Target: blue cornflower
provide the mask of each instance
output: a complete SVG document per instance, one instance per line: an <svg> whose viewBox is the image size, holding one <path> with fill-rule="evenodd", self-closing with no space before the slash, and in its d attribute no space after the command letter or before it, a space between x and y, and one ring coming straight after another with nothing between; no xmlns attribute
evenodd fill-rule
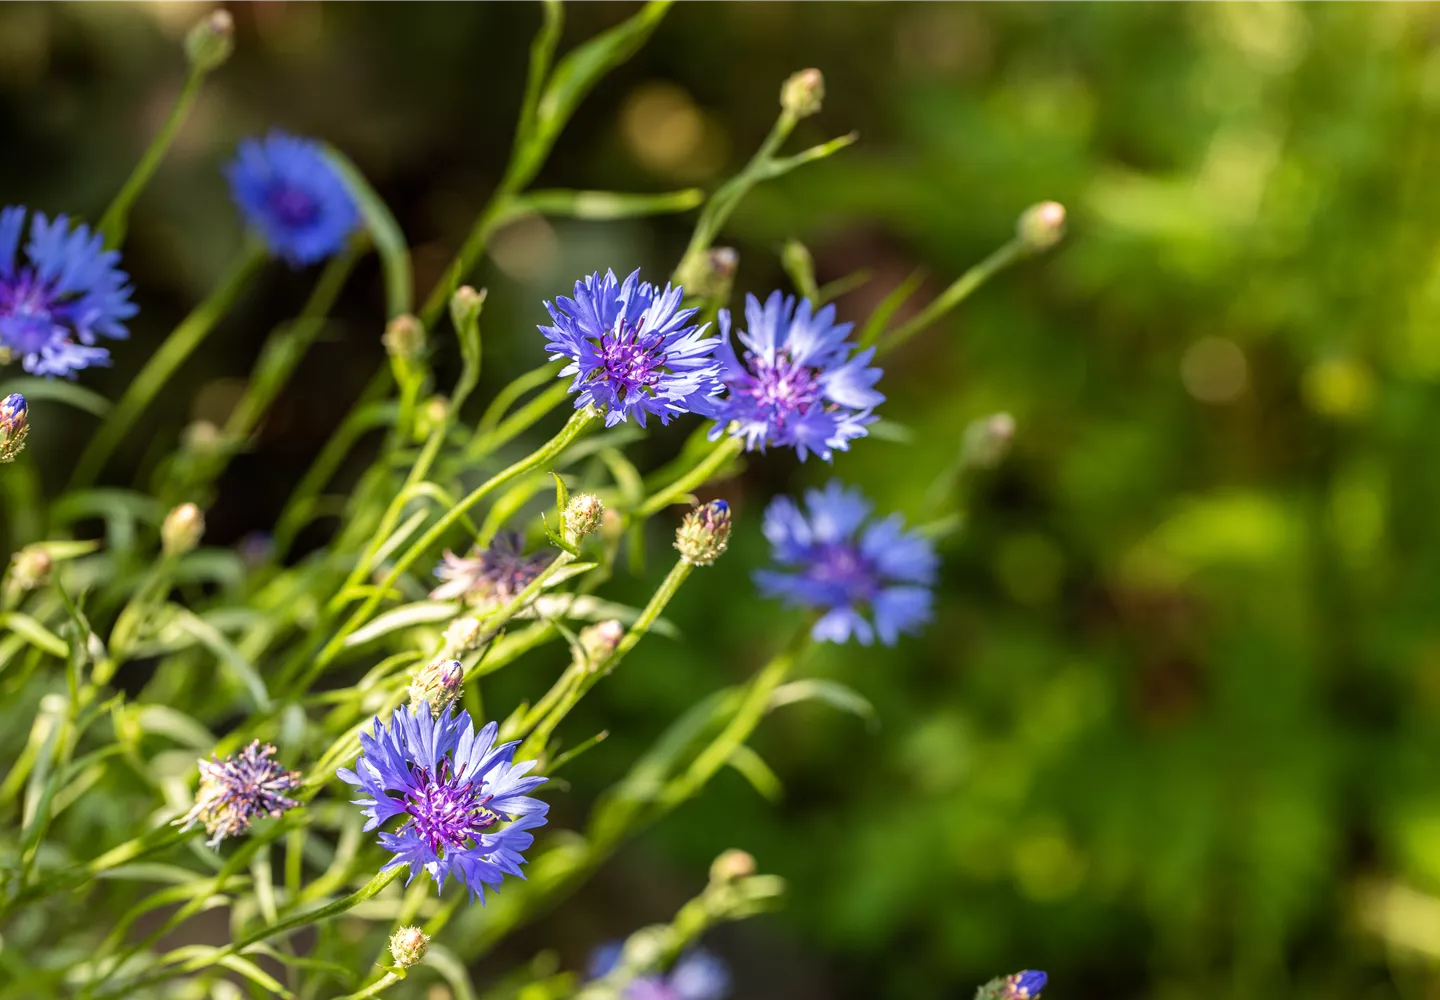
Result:
<svg viewBox="0 0 1440 1000"><path fill-rule="evenodd" d="M28 209L14 205L0 210L0 347L22 358L24 370L36 375L73 377L81 368L109 364L109 350L95 345L98 335L121 340L129 335L124 322L138 311L130 299L132 290L126 273L118 269L119 252L105 250L103 238L81 223L72 227L64 215L51 220L38 211L33 217L23 263L17 259Z"/></svg>
<svg viewBox="0 0 1440 1000"><path fill-rule="evenodd" d="M663 424L687 411L714 417L716 396L723 391L718 363L712 355L718 340L703 336L706 328L689 323L697 310L680 308L684 290L667 284L663 289L641 280L637 269L621 284L610 270L603 277L597 272L575 283L574 298L558 296L554 303L544 302L555 325L539 327L547 338L550 357L571 360L559 375L576 375L570 391L577 392L576 409L592 404L606 413L606 427L633 417L643 428L647 415L657 415Z"/></svg>
<svg viewBox="0 0 1440 1000"><path fill-rule="evenodd" d="M744 438L747 450L763 450L768 446L794 447L803 461L811 451L829 462L834 450L847 450L849 441L867 434L866 426L876 420L871 410L886 398L873 387L883 372L868 365L876 352L873 347L852 355L854 345L847 340L852 324L836 324L833 305L814 312L808 298L799 302L776 291L762 304L753 296L746 296L746 330L737 334L745 353L738 355L731 343L729 310L719 311L722 342L716 351L728 393L720 403L711 439L718 439L734 421L733 435Z"/></svg>
<svg viewBox="0 0 1440 1000"><path fill-rule="evenodd" d="M258 230L270 251L297 267L314 263L338 253L360 221L358 211L348 189L327 159L319 143L275 130L264 138L242 141L236 158L226 170L233 197L249 224Z"/></svg>
<svg viewBox="0 0 1440 1000"><path fill-rule="evenodd" d="M373 734L360 734L362 752L354 770L340 769L337 775L369 796L352 801L365 807L367 832L398 816L407 817L394 833L381 831L378 842L395 856L381 870L409 865L407 884L422 867L441 889L452 876L483 902L485 886L497 886L506 874L521 876L522 853L534 840L528 830L546 823L547 804L525 795L547 779L527 775L536 762L512 762L517 741L495 746L498 724L491 722L476 734L469 712L448 709L435 718L429 706L423 703L395 710L387 728L376 718Z"/></svg>
<svg viewBox="0 0 1440 1000"><path fill-rule="evenodd" d="M711 953L702 949L695 949L682 955L671 968L668 975L655 975L636 978L627 985L623 994L624 1000L722 1000L730 993L730 977L725 963ZM623 946L617 942L597 948L590 960L589 977L598 979L609 973L618 962Z"/></svg>
<svg viewBox="0 0 1440 1000"><path fill-rule="evenodd" d="M793 605L827 610L811 630L816 641L847 642L851 637L868 646L876 633L884 645L894 645L901 633L915 632L931 617L931 590L939 564L931 544L917 533L905 531L903 518L897 514L864 527L872 506L860 492L832 480L823 491L811 490L805 494L808 518L790 497L777 497L765 511L763 527L776 561L792 572L756 571L755 582L767 595L781 597Z"/></svg>

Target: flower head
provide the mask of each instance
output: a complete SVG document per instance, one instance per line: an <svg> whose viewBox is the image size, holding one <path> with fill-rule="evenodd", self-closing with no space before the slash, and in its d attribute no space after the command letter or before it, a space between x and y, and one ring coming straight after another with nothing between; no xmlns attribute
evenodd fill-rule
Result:
<svg viewBox="0 0 1440 1000"><path fill-rule="evenodd" d="M716 499L695 508L687 514L676 534L675 547L686 562L693 566L710 566L727 550L732 527L732 519L728 503L722 499Z"/></svg>
<svg viewBox="0 0 1440 1000"><path fill-rule="evenodd" d="M529 830L545 823L547 805L525 795L547 779L527 776L535 762L512 762L517 741L496 746L497 724L492 722L476 733L468 712L447 710L436 718L424 704L396 709L387 727L376 718L373 733L360 735L362 751L354 770L339 769L338 776L365 794L353 802L364 807L368 832L397 817L405 817L395 832L381 831L378 842L394 855L383 870L409 865L408 881L423 868L441 889L451 876L464 885L472 898L483 898L485 886L497 886L506 874L519 876L522 853L534 840Z"/></svg>
<svg viewBox="0 0 1440 1000"><path fill-rule="evenodd" d="M258 230L270 251L297 267L318 262L338 252L359 222L359 213L347 188L327 159L319 142L296 137L277 130L269 133L265 138L242 141L237 156L226 170L233 197L249 224Z"/></svg>
<svg viewBox="0 0 1440 1000"><path fill-rule="evenodd" d="M1038 1000L1049 979L1044 971L1026 970L1004 978L1003 1000Z"/></svg>
<svg viewBox="0 0 1440 1000"><path fill-rule="evenodd" d="M723 366L721 377L729 391L719 405L712 440L722 435L733 420L737 425L732 433L745 439L747 450L764 450L767 446L794 447L803 461L811 451L829 462L835 450L847 450L849 441L867 434L866 426L875 420L871 410L886 398L872 388L883 372L869 365L875 348L852 354L853 345L846 339L852 327L849 323L836 324L833 305L814 312L809 300L784 297L776 290L763 305L753 296L746 296L746 330L737 333L743 352L738 355L730 340L731 317L727 309L719 312L722 342L716 353Z"/></svg>
<svg viewBox="0 0 1440 1000"><path fill-rule="evenodd" d="M708 951L696 949L683 954L673 965L668 974L637 977L629 982L623 993L624 1000L722 1000L730 993L730 977L725 963ZM613 970L621 956L624 946L616 942L599 947L591 957L589 971L591 978L601 978Z"/></svg>
<svg viewBox="0 0 1440 1000"><path fill-rule="evenodd" d="M817 641L846 642L852 637L867 646L877 634L884 645L893 645L901 633L914 632L931 616L931 591L939 562L930 543L918 534L906 531L900 514L865 525L872 507L860 492L833 481L823 490L809 490L805 496L808 518L789 497L777 497L766 510L763 527L776 561L790 571L761 570L755 573L756 583L766 594L783 598L793 605L826 610L811 633Z"/></svg>
<svg viewBox="0 0 1440 1000"><path fill-rule="evenodd" d="M394 963L402 969L409 968L417 964L427 952L430 939L418 926L406 926L398 929L390 938L389 947Z"/></svg>
<svg viewBox="0 0 1440 1000"><path fill-rule="evenodd" d="M29 429L27 407L25 397L18 393L12 393L0 400L0 462L10 462L23 450Z"/></svg>
<svg viewBox="0 0 1440 1000"><path fill-rule="evenodd" d="M621 283L610 270L603 277L597 272L575 283L574 298L562 297L545 304L555 325L539 327L548 340L550 357L570 359L560 376L575 375L570 391L577 392L576 409L592 404L606 413L607 427L633 417L643 428L648 414L658 416L663 424L687 411L713 417L715 398L723 389L719 379L719 365L712 356L717 340L703 336L705 328L690 323L697 310L680 308L684 290L667 284L663 290L640 279L638 269Z"/></svg>
<svg viewBox="0 0 1440 1000"><path fill-rule="evenodd" d="M88 366L109 364L109 350L95 346L98 336L121 340L129 335L124 322L136 313L127 274L118 269L119 252L104 249L103 238L83 224L72 226L64 215L51 220L37 211L31 220L29 241L24 244L24 260L17 260L28 209L12 206L0 210L0 352L21 356L24 369L34 375L71 377Z"/></svg>
<svg viewBox="0 0 1440 1000"><path fill-rule="evenodd" d="M299 804L285 794L300 787L302 780L298 772L288 771L271 759L276 747L261 744L257 739L237 755L221 759L199 760L200 780L194 807L175 823L187 829L200 822L211 836L210 847L216 847L223 839L245 832L254 820L261 816L277 817Z"/></svg>
<svg viewBox="0 0 1440 1000"><path fill-rule="evenodd" d="M444 582L430 593L431 600L451 600L462 597L469 605L499 605L513 598L535 579L551 560L544 552L524 555L524 537L518 533L500 532L488 548L473 547L468 557L459 557L447 549L441 564L435 569L435 575Z"/></svg>

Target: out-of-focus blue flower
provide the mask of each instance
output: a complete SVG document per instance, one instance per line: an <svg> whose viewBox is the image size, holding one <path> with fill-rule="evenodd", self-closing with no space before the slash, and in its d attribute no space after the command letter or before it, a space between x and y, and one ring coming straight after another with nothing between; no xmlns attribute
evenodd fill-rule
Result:
<svg viewBox="0 0 1440 1000"><path fill-rule="evenodd" d="M730 993L730 977L725 963L705 949L695 949L684 954L677 960L667 975L655 975L636 978L627 985L623 995L626 1000L722 1000ZM619 961L623 946L616 941L596 949L591 958L588 971L591 978L599 978L609 973Z"/></svg>
<svg viewBox="0 0 1440 1000"><path fill-rule="evenodd" d="M758 570L753 577L763 592L798 606L826 610L811 632L816 641L846 642L852 637L867 646L877 633L883 645L893 645L901 633L915 632L930 618L933 584L939 563L930 543L917 533L906 531L900 514L866 524L872 506L859 491L831 481L824 490L809 490L805 495L808 517L790 497L777 497L765 511L763 529L777 563L791 571Z"/></svg>
<svg viewBox="0 0 1440 1000"><path fill-rule="evenodd" d="M263 816L276 817L299 804L285 794L298 788L303 781L297 772L286 770L271 758L277 750L256 740L238 754L224 759L199 760L200 780L193 809L175 822L186 830L200 822L211 835L210 846L215 848L226 838L245 832L256 818Z"/></svg>
<svg viewBox="0 0 1440 1000"><path fill-rule="evenodd" d="M129 335L124 322L136 313L127 274L118 269L119 252L105 250L102 237L81 223L72 227L64 215L51 220L42 213L34 213L23 259L17 259L25 226L26 207L12 206L0 210L0 346L22 359L24 369L34 375L73 377L81 368L109 364L109 350L95 346L98 336L122 340Z"/></svg>
<svg viewBox="0 0 1440 1000"><path fill-rule="evenodd" d="M469 556L461 557L447 550L434 575L444 582L429 593L432 600L452 600L458 598L473 606L486 606L504 603L518 594L537 577L552 559L543 551L528 555L524 553L524 536L515 532L500 532L487 548L473 547Z"/></svg>
<svg viewBox="0 0 1440 1000"><path fill-rule="evenodd" d="M1046 973L1042 971L1026 970L1006 977L1003 996L1005 1000L1037 1000L1048 981Z"/></svg>
<svg viewBox="0 0 1440 1000"><path fill-rule="evenodd" d="M883 372L869 365L875 348L852 354L849 323L835 324L835 307L826 306L815 313L806 298L799 302L776 291L762 304L753 296L746 296L746 329L737 335L744 352L738 355L731 341L731 318L727 309L718 313L722 342L716 353L728 392L720 404L711 438L718 439L735 421L734 435L744 438L747 450L763 450L768 446L794 447L803 461L811 451L829 462L835 450L847 450L850 440L866 435L866 426L876 420L871 410L886 398L873 388Z"/></svg>
<svg viewBox="0 0 1440 1000"><path fill-rule="evenodd" d="M604 412L607 427L633 417L643 428L648 414L658 416L663 424L686 412L715 417L716 396L723 391L718 363L712 355L718 340L704 336L705 328L690 323L697 310L680 308L684 290L667 284L663 290L640 279L638 269L620 283L611 270L602 276L597 272L575 283L574 298L560 296L545 305L555 325L539 327L547 338L550 356L571 361L559 374L576 376L570 390L577 393L576 409L592 404Z"/></svg>
<svg viewBox="0 0 1440 1000"><path fill-rule="evenodd" d="M359 213L348 190L325 156L319 143L275 130L262 139L252 139L241 142L236 159L225 170L235 200L250 225L258 231L271 252L297 267L318 262L338 252L359 223Z"/></svg>
<svg viewBox="0 0 1440 1000"><path fill-rule="evenodd" d="M381 831L378 842L395 856L381 870L409 865L407 883L423 868L441 889L451 876L466 887L472 898L484 899L484 887L496 887L506 875L521 876L522 853L534 840L529 830L546 823L547 804L526 794L547 779L527 776L535 762L512 762L517 741L496 746L497 723L488 723L477 735L468 712L448 710L435 717L427 704L396 709L387 728L376 718L373 733L360 735L362 751L354 770L341 769L336 773L344 781L359 788L367 796L353 800L369 818L364 830L373 830L395 817L406 817L395 833Z"/></svg>

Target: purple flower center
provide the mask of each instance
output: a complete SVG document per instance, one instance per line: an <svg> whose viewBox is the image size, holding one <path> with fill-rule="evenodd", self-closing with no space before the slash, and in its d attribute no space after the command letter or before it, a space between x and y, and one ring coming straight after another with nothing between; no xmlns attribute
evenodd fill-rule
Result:
<svg viewBox="0 0 1440 1000"><path fill-rule="evenodd" d="M315 221L319 214L319 204L311 194L297 187L284 184L275 184L269 188L265 196L266 203L276 219L286 226L292 228L299 228L309 225Z"/></svg>
<svg viewBox="0 0 1440 1000"><path fill-rule="evenodd" d="M426 769L416 769L413 773L413 780L406 794L406 811L412 818L416 833L438 856L443 848L458 849L470 846L484 831L500 820L499 815L486 807L492 796L482 794L479 787L459 783L450 771L449 759L441 763L438 779Z"/></svg>
<svg viewBox="0 0 1440 1000"><path fill-rule="evenodd" d="M632 328L622 324L620 331L609 330L603 333L596 349L600 364L590 374L590 379L601 378L615 385L617 397L623 401L638 393L653 395L653 389L666 373L664 367L668 358L663 352L664 338L659 335L643 333L643 321Z"/></svg>
<svg viewBox="0 0 1440 1000"><path fill-rule="evenodd" d="M19 354L39 353L55 336L56 319L63 317L64 309L63 304L56 302L50 289L28 268L22 268L10 280L0 279L0 331L6 344Z"/></svg>
<svg viewBox="0 0 1440 1000"><path fill-rule="evenodd" d="M783 426L786 417L793 412L803 414L822 397L818 370L804 366L792 358L787 350L777 352L773 361L752 352L747 352L744 361L749 373L730 385L737 395L749 396L756 406L766 410L777 424Z"/></svg>
<svg viewBox="0 0 1440 1000"><path fill-rule="evenodd" d="M853 606L865 604L872 600L880 589L880 576L873 563L861 553L855 544L847 542L816 545L807 564L806 577L825 592L826 603L834 605L848 604Z"/></svg>

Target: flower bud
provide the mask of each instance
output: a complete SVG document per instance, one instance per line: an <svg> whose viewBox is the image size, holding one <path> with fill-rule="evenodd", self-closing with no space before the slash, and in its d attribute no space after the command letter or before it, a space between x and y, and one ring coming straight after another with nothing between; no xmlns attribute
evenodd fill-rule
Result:
<svg viewBox="0 0 1440 1000"><path fill-rule="evenodd" d="M780 100L782 108L798 119L808 117L817 113L821 110L824 94L824 76L818 69L808 68L792 75L783 83Z"/></svg>
<svg viewBox="0 0 1440 1000"><path fill-rule="evenodd" d="M1054 201L1045 201L1027 208L1020 217L1017 224L1017 237L1031 252L1039 252L1048 249L1058 243L1064 237L1067 212L1063 205Z"/></svg>
<svg viewBox="0 0 1440 1000"><path fill-rule="evenodd" d="M202 455L212 455L218 451L222 436L220 428L209 420L198 420L187 425L182 434L185 450Z"/></svg>
<svg viewBox="0 0 1440 1000"><path fill-rule="evenodd" d="M22 592L36 589L48 580L53 564L52 556L42 547L34 544L21 549L11 556L10 582Z"/></svg>
<svg viewBox="0 0 1440 1000"><path fill-rule="evenodd" d="M709 299L728 300L738 268L739 255L735 249L730 247L715 247L697 256L687 258L680 268L679 281L686 293L687 298L704 300Z"/></svg>
<svg viewBox="0 0 1440 1000"><path fill-rule="evenodd" d="M1015 432L1015 420L1009 413L1002 412L970 422L964 433L961 454L962 465L968 469L992 469L999 465L1009 451Z"/></svg>
<svg viewBox="0 0 1440 1000"><path fill-rule="evenodd" d="M1035 1000L1040 997L1042 991L1047 984L1048 976L1042 971L1026 970L1004 978L1004 1000Z"/></svg>
<svg viewBox="0 0 1440 1000"><path fill-rule="evenodd" d="M462 285L452 295L450 301L450 313L453 326L458 331L477 321L487 295L484 289L478 291L470 285Z"/></svg>
<svg viewBox="0 0 1440 1000"><path fill-rule="evenodd" d="M429 706L433 715L438 716L461 696L463 686L464 668L459 660L437 658L415 673L409 688L410 702L413 708L423 702Z"/></svg>
<svg viewBox="0 0 1440 1000"><path fill-rule="evenodd" d="M423 441L443 425L449 414L450 402L447 396L436 394L427 399L417 410L414 429L414 434L417 441Z"/></svg>
<svg viewBox="0 0 1440 1000"><path fill-rule="evenodd" d="M725 883L754 875L756 870L755 858L747 852L737 849L730 849L719 855L712 863L709 874L712 882Z"/></svg>
<svg viewBox="0 0 1440 1000"><path fill-rule="evenodd" d="M419 963L427 952L430 939L419 927L407 926L399 929L391 937L389 945L394 964L401 968L409 968Z"/></svg>
<svg viewBox="0 0 1440 1000"><path fill-rule="evenodd" d="M617 512L607 507L603 513L599 531L602 541L607 545L617 544L623 535L625 528L624 518Z"/></svg>
<svg viewBox="0 0 1440 1000"><path fill-rule="evenodd" d="M407 361L417 360L424 351L426 344L426 336L424 328L414 315L402 314L392 319L387 325L381 341L392 359Z"/></svg>
<svg viewBox="0 0 1440 1000"><path fill-rule="evenodd" d="M601 526L605 511L604 506L599 497L591 493L580 493L571 497L562 514L564 539L571 544L576 544L584 537L598 530Z"/></svg>
<svg viewBox="0 0 1440 1000"><path fill-rule="evenodd" d="M729 505L723 500L715 500L699 506L687 514L677 534L675 546L681 554L683 560L693 566L710 566L726 551L731 529L731 519Z"/></svg>
<svg viewBox="0 0 1440 1000"><path fill-rule="evenodd" d="M578 636L579 649L575 650L574 657L577 664L591 670L596 669L608 660L623 637L625 630L619 620L608 620L582 628Z"/></svg>
<svg viewBox="0 0 1440 1000"><path fill-rule="evenodd" d="M184 503L170 510L161 526L161 542L164 553L169 556L178 556L192 551L199 543L205 531L205 521L203 513L194 503Z"/></svg>
<svg viewBox="0 0 1440 1000"><path fill-rule="evenodd" d="M23 449L28 432L28 422L26 401L23 395L15 392L0 400L0 463L12 461Z"/></svg>
<svg viewBox="0 0 1440 1000"><path fill-rule="evenodd" d="M446 649L456 653L472 651L478 647L481 634L481 622L476 618L467 616L455 619L444 631L443 638Z"/></svg>
<svg viewBox="0 0 1440 1000"><path fill-rule="evenodd" d="M226 9L215 9L189 30L184 42L185 55L191 66L202 72L210 72L224 64L233 52L234 40L234 24L232 15Z"/></svg>

